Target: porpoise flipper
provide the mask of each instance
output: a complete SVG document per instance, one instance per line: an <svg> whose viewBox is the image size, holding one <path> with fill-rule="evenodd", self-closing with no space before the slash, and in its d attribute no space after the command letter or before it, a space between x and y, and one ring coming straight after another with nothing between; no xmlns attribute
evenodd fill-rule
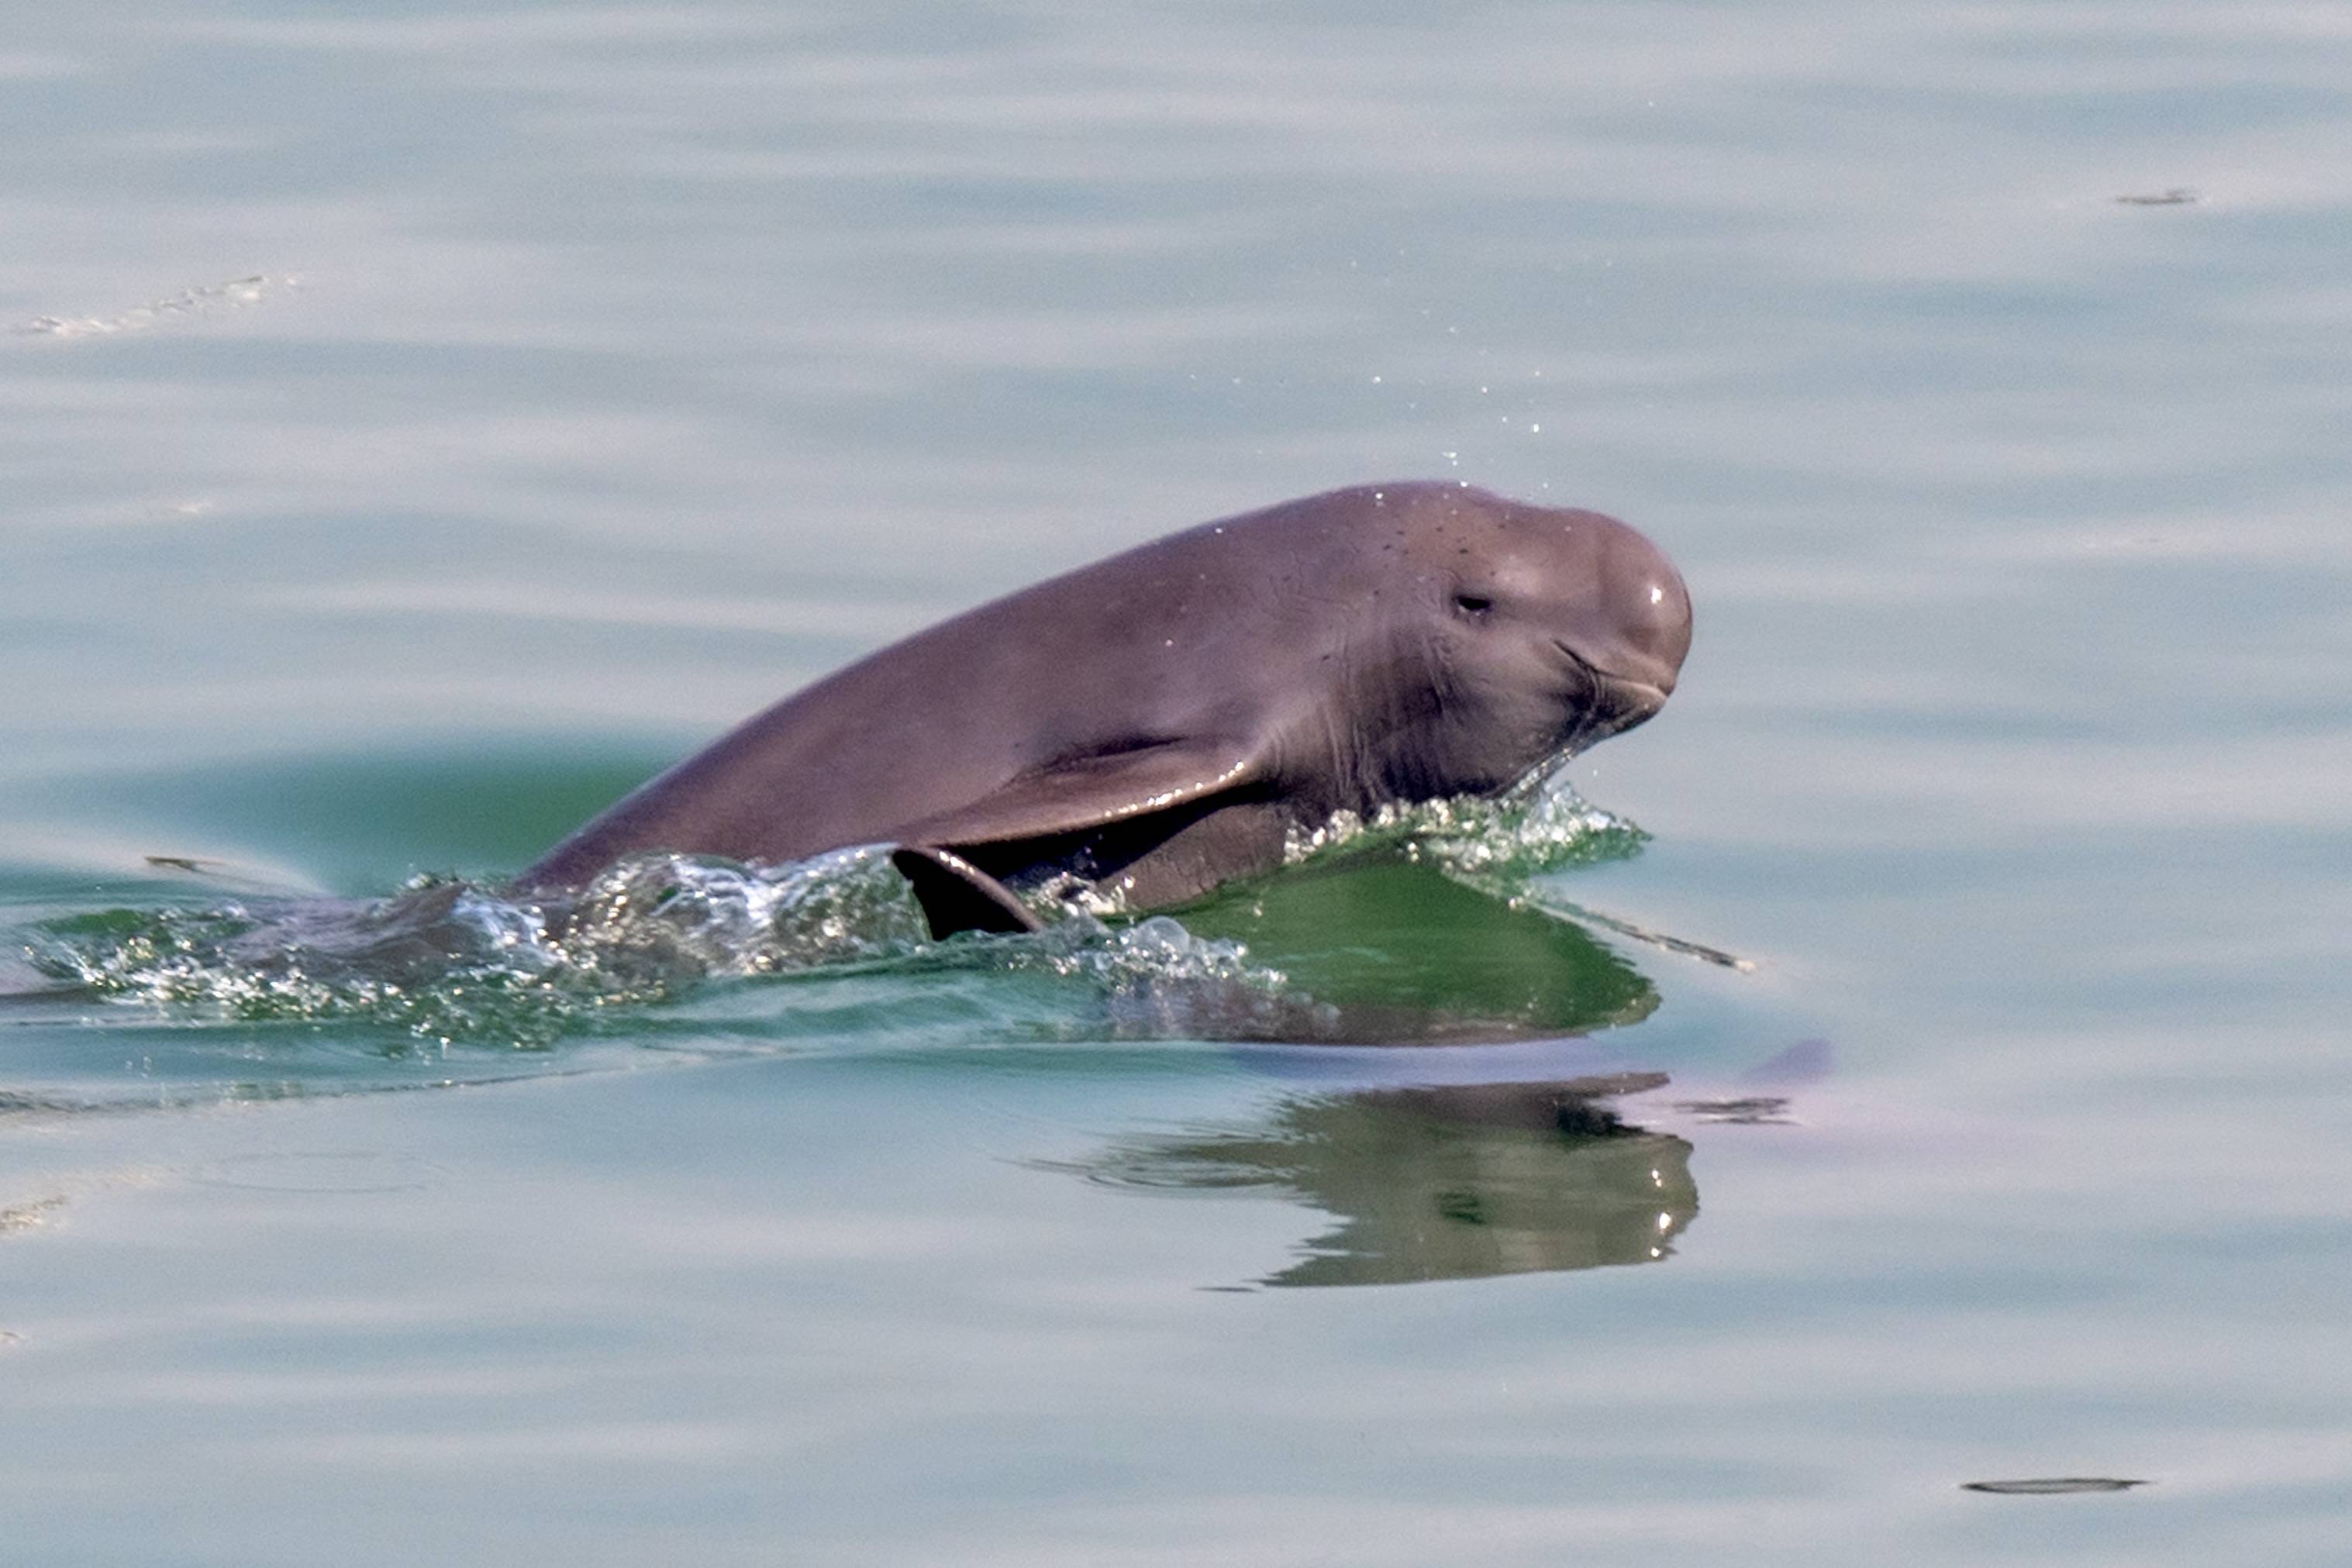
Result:
<svg viewBox="0 0 2352 1568"><path fill-rule="evenodd" d="M1044 841L1067 840L1074 856L1083 843L1092 875L1148 854L1257 775L1256 748L1236 740L1207 736L1194 739L1155 741L1075 758L1026 772L974 801L914 822L895 833L894 862L914 885L937 938L965 929L1002 932L1038 929L1039 921L988 870L1012 846L1013 862L1032 865Z"/></svg>
<svg viewBox="0 0 2352 1568"><path fill-rule="evenodd" d="M998 881L950 850L928 845L903 845L892 852L892 863L910 883L926 914L935 940L964 929L1003 934L1041 931L1045 923Z"/></svg>
<svg viewBox="0 0 2352 1568"><path fill-rule="evenodd" d="M1076 834L1193 804L1250 783L1258 770L1257 747L1242 739L1210 736L1150 741L1055 762L1025 772L974 800L905 825L891 836L902 842L964 848Z"/></svg>

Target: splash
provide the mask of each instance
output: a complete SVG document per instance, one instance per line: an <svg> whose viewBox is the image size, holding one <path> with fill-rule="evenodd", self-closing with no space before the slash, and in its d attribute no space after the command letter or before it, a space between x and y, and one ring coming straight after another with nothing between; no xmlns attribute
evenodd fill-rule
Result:
<svg viewBox="0 0 2352 1568"><path fill-rule="evenodd" d="M1395 852L1412 862L1432 863L1457 881L1507 900L1524 896L1535 878L1591 864L1631 858L1650 836L1632 821L1585 801L1561 772L1531 778L1499 796L1450 798L1402 805L1389 804L1369 818L1344 810L1313 831L1294 833L1286 848L1286 861L1292 865L1368 852Z"/></svg>
<svg viewBox="0 0 2352 1568"><path fill-rule="evenodd" d="M1014 1032L1303 1039L1333 1028L1324 1008L1235 940L1201 937L1167 915L1134 919L1109 900L1076 900L1050 886L1030 895L1053 920L1034 936L931 939L921 909L880 846L861 846L772 870L671 853L631 857L570 897L520 901L453 877L418 877L391 898L373 901L240 899L206 907L120 908L50 918L20 934L30 969L60 991L148 1005L186 1020L363 1022L417 1050L464 1046L544 1051L567 1036L643 1030L646 1014L728 981L954 972L1038 977L1062 988L1063 1006L996 1020ZM1294 862L1380 852L1432 862L1455 880L1514 899L1535 875L1636 852L1642 831L1553 782L1493 800L1449 800L1339 819L1293 841Z"/></svg>
<svg viewBox="0 0 2352 1568"><path fill-rule="evenodd" d="M455 878L420 877L384 901L242 901L203 909L119 909L47 921L31 930L24 953L34 970L57 986L238 1021L354 1019L395 1026L421 1041L445 1046L462 1041L541 1050L614 1009L663 1004L709 980L790 973L916 955L925 947L920 913L878 848L841 852L769 873L680 855L643 855L617 864L570 900L517 902Z"/></svg>
<svg viewBox="0 0 2352 1568"><path fill-rule="evenodd" d="M770 871L692 857L652 854L620 862L572 899L520 903L457 879L423 877L382 901L240 901L205 908L115 909L51 919L25 932L24 955L33 972L58 990L148 1005L186 1019L236 1022L347 1020L389 1027L423 1048L483 1044L541 1051L569 1034L640 1028L645 1013L720 982L766 977L985 970L1076 981L1124 1021L1114 1032L1134 1032L1172 989L1201 983L1271 993L1283 977L1249 964L1242 944L1197 938L1168 916L1114 925L1079 911L1034 937L929 939L920 909L880 848L866 846Z"/></svg>

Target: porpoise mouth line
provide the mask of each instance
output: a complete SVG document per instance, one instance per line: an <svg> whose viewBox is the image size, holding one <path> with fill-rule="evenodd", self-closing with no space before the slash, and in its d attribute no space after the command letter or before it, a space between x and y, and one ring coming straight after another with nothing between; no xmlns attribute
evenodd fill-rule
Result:
<svg viewBox="0 0 2352 1568"><path fill-rule="evenodd" d="M1629 690L1648 700L1653 712L1662 706L1669 695L1668 690L1652 682L1613 672L1598 665L1563 641L1555 638L1552 644L1586 674L1597 683L1622 690Z"/></svg>

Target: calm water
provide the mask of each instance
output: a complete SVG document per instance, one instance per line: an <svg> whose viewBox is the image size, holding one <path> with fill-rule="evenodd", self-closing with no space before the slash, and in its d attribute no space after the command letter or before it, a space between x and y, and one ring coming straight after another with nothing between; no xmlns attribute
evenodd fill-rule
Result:
<svg viewBox="0 0 2352 1568"><path fill-rule="evenodd" d="M100 982L0 1010L0 1521L16 1563L2340 1563L2352 1495L2352 16L2328 5L1217 6L13 6L0 53L0 988ZM886 879L835 866L782 891L719 882L567 966L446 952L384 992L375 929L321 933L299 977L238 938L286 899L511 871L634 781L804 679L946 612L1173 527L1347 481L1447 476L1633 519L1683 563L1700 623L1682 689L1659 722L1578 760L1568 779L1605 817L1489 824L1323 860L1171 924L926 951ZM1507 1019L1528 1044L1398 1052L1217 1045L1234 1012L1307 998ZM2119 1495L1984 1496L1963 1482L2058 1476L2146 1479ZM1445 874L1463 846L1517 856L1516 907ZM1748 956L1741 975L1632 940L1581 910ZM1578 1078L1625 1092L1586 1105L1528 1084Z"/></svg>

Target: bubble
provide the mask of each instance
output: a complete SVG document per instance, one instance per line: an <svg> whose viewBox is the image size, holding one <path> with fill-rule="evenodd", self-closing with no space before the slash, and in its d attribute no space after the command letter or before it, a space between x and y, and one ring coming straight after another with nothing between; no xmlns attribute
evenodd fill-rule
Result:
<svg viewBox="0 0 2352 1568"><path fill-rule="evenodd" d="M1202 938L1165 914L1134 918L1124 885L1053 879L1023 894L1049 921L1034 935L931 938L920 906L880 845L852 848L773 869L692 855L646 854L622 861L573 894L527 899L447 876L422 876L382 900L242 900L206 906L113 909L58 917L21 930L26 965L49 984L192 1017L231 1021L355 1021L371 1026L383 1052L433 1058L457 1048L545 1052L566 1036L643 1030L641 1013L715 984L883 967L1032 974L1072 981L1109 1006L1119 1034L1199 1033L1204 996L1225 1028L1266 1035L1310 1028L1297 1009L1317 1005L1235 940ZM1285 857L1294 863L1379 852L1432 862L1455 879L1507 900L1521 897L1536 876L1635 853L1646 837L1635 825L1586 802L1558 775L1489 799L1456 798L1339 817L1291 837Z"/></svg>
<svg viewBox="0 0 2352 1568"><path fill-rule="evenodd" d="M1410 860L1430 862L1456 880L1507 899L1521 896L1535 877L1634 855L1649 837L1637 824L1583 800L1563 772L1531 779L1497 797L1457 797L1383 808L1369 818L1343 811L1315 830L1293 833L1286 845L1286 864L1377 851L1401 852Z"/></svg>

